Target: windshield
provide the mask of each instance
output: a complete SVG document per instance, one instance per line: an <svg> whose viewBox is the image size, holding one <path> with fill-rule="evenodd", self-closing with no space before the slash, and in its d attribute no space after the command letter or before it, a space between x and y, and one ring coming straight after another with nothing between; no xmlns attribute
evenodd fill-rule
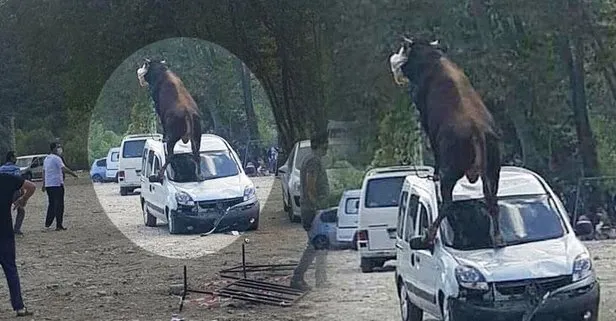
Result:
<svg viewBox="0 0 616 321"><path fill-rule="evenodd" d="M208 152L200 154L200 164L203 177L203 180L213 179L238 175L239 171L236 163L231 156L228 151L221 151L217 152ZM196 182L201 181L197 176L196 169L192 154L187 153L175 154L168 168L168 175L170 180L177 182Z"/></svg>
<svg viewBox="0 0 616 321"><path fill-rule="evenodd" d="M126 141L124 142L123 151L123 158L140 158L142 157L146 140L135 140L131 141Z"/></svg>
<svg viewBox="0 0 616 321"><path fill-rule="evenodd" d="M300 147L297 152L297 155L295 160L294 167L299 170L301 169L301 166L303 162L306 158L308 156L311 154L311 149L308 145L307 147Z"/></svg>
<svg viewBox="0 0 616 321"><path fill-rule="evenodd" d="M20 158L16 161L15 165L19 167L26 167L30 166L31 162L32 162L32 158Z"/></svg>
<svg viewBox="0 0 616 321"><path fill-rule="evenodd" d="M345 213L348 214L357 214L358 212L359 202L359 198L350 198L346 200L345 209Z"/></svg>
<svg viewBox="0 0 616 321"><path fill-rule="evenodd" d="M564 227L560 216L546 194L538 196L531 196L503 198L499 200L500 218L500 229L506 245L512 245L558 238L564 236ZM459 250L470 250L492 248L492 244L490 232L490 223L485 204L482 200L454 201L451 211L441 226L441 231L446 245Z"/></svg>
<svg viewBox="0 0 616 321"><path fill-rule="evenodd" d="M368 182L366 194L365 207L369 208L390 207L397 207L399 202L400 194L405 177L403 176L399 176L397 177L393 177L373 179Z"/></svg>

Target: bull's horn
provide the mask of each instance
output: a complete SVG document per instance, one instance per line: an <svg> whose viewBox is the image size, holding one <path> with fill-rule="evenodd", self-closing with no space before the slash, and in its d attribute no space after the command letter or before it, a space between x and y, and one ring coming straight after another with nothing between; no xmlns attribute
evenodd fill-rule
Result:
<svg viewBox="0 0 616 321"><path fill-rule="evenodd" d="M439 40L434 40L434 41L430 43L430 45L435 46L439 45Z"/></svg>
<svg viewBox="0 0 616 321"><path fill-rule="evenodd" d="M408 43L412 44L414 43L412 39L406 38L408 37L403 36L404 41L408 42Z"/></svg>

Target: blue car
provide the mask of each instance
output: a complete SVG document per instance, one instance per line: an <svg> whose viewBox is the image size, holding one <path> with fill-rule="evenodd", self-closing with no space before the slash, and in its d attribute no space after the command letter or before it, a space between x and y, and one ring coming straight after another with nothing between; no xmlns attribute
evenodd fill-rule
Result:
<svg viewBox="0 0 616 321"><path fill-rule="evenodd" d="M90 175L93 182L97 182L99 183L107 181L106 176L107 167L106 164L106 158L99 158L101 159L96 159L91 166Z"/></svg>
<svg viewBox="0 0 616 321"><path fill-rule="evenodd" d="M322 250L335 248L337 243L336 239L338 218L337 213L338 207L334 207L319 211L314 220L311 228L308 234L310 240L316 249Z"/></svg>

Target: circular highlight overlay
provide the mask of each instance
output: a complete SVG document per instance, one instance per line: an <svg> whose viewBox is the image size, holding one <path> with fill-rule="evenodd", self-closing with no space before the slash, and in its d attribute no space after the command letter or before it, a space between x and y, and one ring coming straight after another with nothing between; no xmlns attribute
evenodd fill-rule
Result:
<svg viewBox="0 0 616 321"><path fill-rule="evenodd" d="M203 40L188 38L173 38L154 43L139 50L129 57L118 67L107 81L100 94L92 115L89 137L89 154L91 163L107 157L110 148L119 147L123 137L128 134L149 133L156 132L158 122L148 88L140 87L136 71L143 64L144 58L166 60L170 69L180 77L200 108L205 123L204 132L209 128L232 144L240 156L248 150L251 157L274 145L277 139L276 128L270 106L263 89L258 81L236 57L221 47ZM145 227L139 187L132 193L122 196L118 182L94 183L94 189L102 208L112 223L131 241L145 250L160 256L181 259L191 259L215 253L228 246L238 239L239 235L216 233L203 237L198 234L170 234L167 224L159 220L156 227ZM249 84L256 118L260 140L247 147L240 142L251 140L244 103L247 80ZM261 217L276 178L271 175L252 178L260 204ZM115 176L113 169L108 169L110 176ZM241 237L250 237L251 232L247 232ZM243 128L237 128L242 123Z"/></svg>

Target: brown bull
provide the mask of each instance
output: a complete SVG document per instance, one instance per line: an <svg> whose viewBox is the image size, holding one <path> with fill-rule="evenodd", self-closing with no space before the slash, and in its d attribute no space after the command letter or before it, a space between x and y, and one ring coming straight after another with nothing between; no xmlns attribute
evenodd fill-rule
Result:
<svg viewBox="0 0 616 321"><path fill-rule="evenodd" d="M422 40L413 41L406 38L398 53L390 56L390 62L395 81L399 85L413 84L416 89L414 96L414 102L420 113L420 122L429 139L435 157L435 181L440 181L440 188L442 203L438 216L430 228L426 240L429 244L433 244L436 233L447 212L447 207L451 205L453 189L460 178L466 176L471 183L476 183L481 176L484 197L490 214L493 241L495 247L502 245L503 241L500 232L497 199L498 184L500 175L500 135L490 113L464 73L459 67L446 57L437 42L429 42Z"/></svg>
<svg viewBox="0 0 616 321"><path fill-rule="evenodd" d="M142 87L148 86L155 106L156 113L163 127L163 134L167 147L167 153L173 155L175 145L180 139L185 144L190 141L193 155L197 165L198 175L201 175L200 157L199 155L202 131L201 126L201 116L197 105L179 77L169 69L165 61L153 61L146 59L143 65L137 70L137 74L139 82ZM172 159L166 155L166 160L159 173L161 180L167 167Z"/></svg>

